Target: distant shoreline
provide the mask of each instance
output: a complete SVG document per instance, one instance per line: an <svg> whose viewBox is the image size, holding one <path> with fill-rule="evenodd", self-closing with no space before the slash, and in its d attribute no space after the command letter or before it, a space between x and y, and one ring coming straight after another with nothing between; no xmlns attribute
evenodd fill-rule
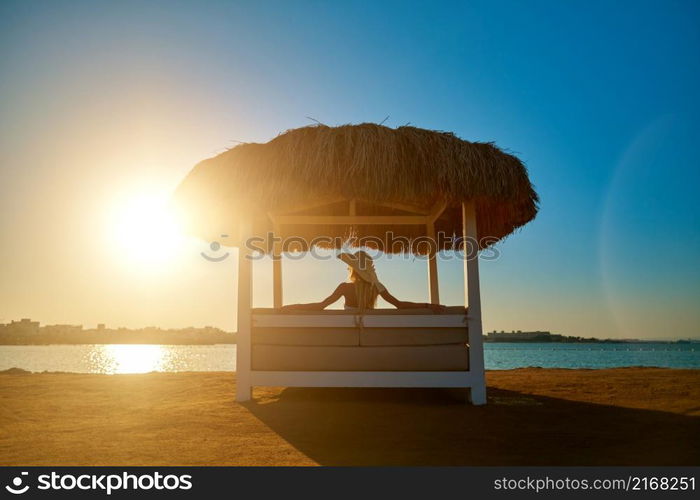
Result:
<svg viewBox="0 0 700 500"><path fill-rule="evenodd" d="M236 344L236 332L228 332L212 326L164 329L154 326L139 328L127 328L123 327L109 328L104 324L98 324L96 328L87 329L80 325L41 325L39 321L24 318L7 324L0 324L0 345L84 345L88 344L101 345L125 344L144 345L197 345ZM700 339L657 339L653 340L635 339L603 339L591 337L570 336L543 331L524 332L519 330L508 332L494 330L483 335L483 343L554 343L558 344L569 343L603 344L646 343L690 344L700 343Z"/></svg>
<svg viewBox="0 0 700 500"><path fill-rule="evenodd" d="M180 341L154 341L150 339L138 340L121 339L117 341L109 341L97 339L90 341L86 339L79 341L28 341L24 340L15 342L11 342L0 340L0 346L40 346L63 345L236 345L235 334L224 334L235 338L223 338L216 341L190 341L186 340ZM489 340L485 338L483 343L492 344L664 344L675 345L700 344L700 340L647 340L627 339L563 340Z"/></svg>
<svg viewBox="0 0 700 500"><path fill-rule="evenodd" d="M86 329L81 325L49 325L41 326L39 322L26 318L7 324L0 324L0 345L81 345L90 344L103 345L120 344L197 345L234 344L237 335L211 326L201 327L190 327L175 329L164 329L153 326L135 329L121 327L117 328L107 328L103 323L94 329Z"/></svg>
<svg viewBox="0 0 700 500"><path fill-rule="evenodd" d="M696 344L700 344L700 340L688 340L684 339L672 340L653 340L631 339L591 339L569 340L490 340L484 339L484 343L516 343L520 344L524 343L543 344Z"/></svg>
<svg viewBox="0 0 700 500"><path fill-rule="evenodd" d="M185 346L190 345L204 346L209 345L234 345L236 344L235 340L223 340L225 341L213 342L165 342L143 341L119 341L115 342L99 341L63 342L18 342L16 343L0 342L0 346L49 346L72 345L161 345L165 346L172 345L181 345Z"/></svg>

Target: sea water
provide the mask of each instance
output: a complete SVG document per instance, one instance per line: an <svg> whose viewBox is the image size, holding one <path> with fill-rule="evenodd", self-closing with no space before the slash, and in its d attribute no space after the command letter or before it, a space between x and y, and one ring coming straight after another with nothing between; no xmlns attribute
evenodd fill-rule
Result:
<svg viewBox="0 0 700 500"><path fill-rule="evenodd" d="M173 372L192 371L235 371L235 345L150 345L118 344L104 345L71 345L0 346L0 371L12 368L18 368L33 372L62 372L110 374L121 373ZM560 368L588 368L592 369L635 366L645 366L700 369L700 343L679 344L675 343L570 343L485 343L485 364L487 369L498 370L525 367Z"/></svg>

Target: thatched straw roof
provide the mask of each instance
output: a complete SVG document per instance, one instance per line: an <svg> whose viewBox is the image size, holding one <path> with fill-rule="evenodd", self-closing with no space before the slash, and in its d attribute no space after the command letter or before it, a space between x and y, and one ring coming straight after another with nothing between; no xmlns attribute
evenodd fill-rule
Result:
<svg viewBox="0 0 700 500"><path fill-rule="evenodd" d="M518 158L501 150L493 144L465 141L452 134L406 126L394 129L374 124L335 126L318 125L289 130L265 144L242 144L196 165L176 190L174 201L184 211L190 232L208 241L217 240L226 245L237 245L238 223L242 217L253 217L255 234L263 236L273 227L267 213L292 213L322 215L348 215L348 199L356 199L356 214L361 215L407 215L409 211L381 206L376 202L391 202L420 207L427 212L442 199L448 206L435 223L436 230L449 236L461 234L461 201L476 200L479 238L491 238L483 247L503 238L534 218L538 209L538 198L529 180L525 166ZM283 226L283 236L299 236L308 239L320 235L346 237L351 234L384 238L387 231L412 239L425 235L425 226ZM451 247L451 242L442 242L441 247Z"/></svg>

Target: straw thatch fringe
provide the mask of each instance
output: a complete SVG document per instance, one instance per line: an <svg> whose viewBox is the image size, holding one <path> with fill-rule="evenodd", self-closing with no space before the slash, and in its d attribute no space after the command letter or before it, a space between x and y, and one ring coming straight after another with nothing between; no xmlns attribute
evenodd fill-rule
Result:
<svg viewBox="0 0 700 500"><path fill-rule="evenodd" d="M436 224L436 229L452 235L461 233L461 201L475 200L477 205L479 238L489 237L492 243L506 236L535 217L538 209L538 198L529 180L525 166L518 158L499 149L492 143L467 142L450 133L405 126L394 129L375 124L334 126L316 125L290 130L265 144L248 143L239 145L217 156L201 162L187 176L175 192L175 200L188 216L191 232L206 239L215 238L221 233L236 234L237 222L243 216L252 215L256 234L263 234L271 228L267 212L289 212L317 201L330 203L340 198L366 200L358 205L358 214L406 214L400 211L377 206L371 202L393 201L428 208L443 198L449 206ZM322 234L332 236L371 235L381 239L387 230L413 239L425 234L425 228L411 226L307 227L283 227L285 234L306 237ZM302 212L308 214L347 214L347 204L337 203L320 209Z"/></svg>

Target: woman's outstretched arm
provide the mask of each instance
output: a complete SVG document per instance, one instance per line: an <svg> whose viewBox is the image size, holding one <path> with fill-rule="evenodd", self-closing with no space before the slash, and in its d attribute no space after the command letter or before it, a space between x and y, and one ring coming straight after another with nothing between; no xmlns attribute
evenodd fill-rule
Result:
<svg viewBox="0 0 700 500"><path fill-rule="evenodd" d="M282 309L287 310L322 310L334 303L343 296L343 287L346 283L341 283L335 290L334 292L321 302L312 303L294 304L287 305L282 307Z"/></svg>
<svg viewBox="0 0 700 500"><path fill-rule="evenodd" d="M439 304L423 303L419 303L406 301L402 301L396 298L392 295L386 289L379 295L386 301L398 309L404 309L427 308L431 309L435 311L441 311L445 309L445 306Z"/></svg>

